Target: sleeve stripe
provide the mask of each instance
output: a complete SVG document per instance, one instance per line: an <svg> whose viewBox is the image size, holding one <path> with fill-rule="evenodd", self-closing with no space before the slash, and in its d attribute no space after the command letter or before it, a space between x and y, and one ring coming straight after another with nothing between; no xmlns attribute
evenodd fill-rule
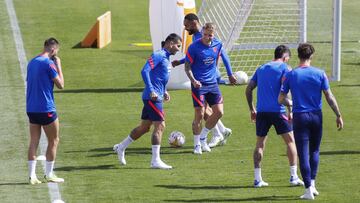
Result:
<svg viewBox="0 0 360 203"><path fill-rule="evenodd" d="M186 54L188 58L189 59L191 64L193 63L193 60L188 51Z"/></svg>
<svg viewBox="0 0 360 203"><path fill-rule="evenodd" d="M151 67L151 69L154 69L154 65L152 57L151 56L148 60L149 63Z"/></svg>
<svg viewBox="0 0 360 203"><path fill-rule="evenodd" d="M57 72L57 68L56 68L55 64L51 63L50 66L51 68Z"/></svg>

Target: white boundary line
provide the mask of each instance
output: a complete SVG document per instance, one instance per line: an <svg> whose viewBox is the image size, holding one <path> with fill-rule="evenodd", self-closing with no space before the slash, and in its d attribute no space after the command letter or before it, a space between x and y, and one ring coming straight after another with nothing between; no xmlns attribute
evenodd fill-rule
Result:
<svg viewBox="0 0 360 203"><path fill-rule="evenodd" d="M26 93L26 78L27 60L21 33L16 14L12 0L5 0L6 5L10 21L11 29L12 31L15 44L19 62L20 64L21 73L25 88L25 95ZM59 187L57 183L47 183L49 191L51 202L55 202L59 203L62 202ZM45 154L47 147L47 143L46 136L42 129L42 132L40 142L40 152L41 154ZM43 169L45 173L45 160L41 161L43 168Z"/></svg>

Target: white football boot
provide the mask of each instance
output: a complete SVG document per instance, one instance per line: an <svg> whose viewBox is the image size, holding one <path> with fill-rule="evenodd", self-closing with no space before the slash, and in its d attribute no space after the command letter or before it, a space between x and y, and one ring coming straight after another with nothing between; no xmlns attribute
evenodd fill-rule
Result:
<svg viewBox="0 0 360 203"><path fill-rule="evenodd" d="M262 180L258 181L259 180L255 180L254 183L254 187L256 188L265 187L269 185L268 183Z"/></svg>
<svg viewBox="0 0 360 203"><path fill-rule="evenodd" d="M302 199L310 200L314 200L315 199L312 189L312 187L307 188L305 189L305 193L301 196L299 197Z"/></svg>
<svg viewBox="0 0 360 203"><path fill-rule="evenodd" d="M209 146L206 141L201 141L201 148L203 152L211 152L211 148Z"/></svg>
<svg viewBox="0 0 360 203"><path fill-rule="evenodd" d="M299 177L295 178L292 177L294 176L291 176L289 182L291 186L303 186L304 184L304 183Z"/></svg>
<svg viewBox="0 0 360 203"><path fill-rule="evenodd" d="M211 140L208 145L211 149L212 148L218 145L219 145L220 142L224 140L222 139L224 139L222 135L213 135L212 139Z"/></svg>
<svg viewBox="0 0 360 203"><path fill-rule="evenodd" d="M156 169L172 169L172 166L166 164L161 160L160 159L158 160L152 161L151 164L151 168Z"/></svg>
<svg viewBox="0 0 360 203"><path fill-rule="evenodd" d="M220 143L220 145L225 145L227 141L227 139L231 136L232 132L233 131L229 128L225 128L225 131L223 133L223 139Z"/></svg>
<svg viewBox="0 0 360 203"><path fill-rule="evenodd" d="M194 148L194 154L196 154L201 155L202 153L201 145L195 145Z"/></svg>
<svg viewBox="0 0 360 203"><path fill-rule="evenodd" d="M120 145L121 144L116 144L113 146L113 150L117 153L118 157L118 158L120 165L126 165L125 154L125 149L121 148Z"/></svg>

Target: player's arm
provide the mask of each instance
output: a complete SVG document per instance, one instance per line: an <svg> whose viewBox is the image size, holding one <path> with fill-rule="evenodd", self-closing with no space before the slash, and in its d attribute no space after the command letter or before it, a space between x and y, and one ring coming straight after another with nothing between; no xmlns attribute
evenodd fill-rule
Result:
<svg viewBox="0 0 360 203"><path fill-rule="evenodd" d="M154 90L150 77L150 72L155 68L157 64L156 58L153 53L147 61L144 66L141 72L142 77L145 84L145 88L150 92L150 96L152 100L156 100L158 95L156 93Z"/></svg>
<svg viewBox="0 0 360 203"><path fill-rule="evenodd" d="M257 121L256 120L256 111L255 107L253 103L253 91L257 86L256 82L252 80L250 80L249 84L248 84L245 92L247 101L249 107L250 113L250 117L253 122Z"/></svg>
<svg viewBox="0 0 360 203"><path fill-rule="evenodd" d="M229 78L229 82L232 84L236 84L236 77L233 75L232 70L231 63L230 65L230 60L226 52L222 47L220 51L220 55L222 59L222 60L227 72L227 74Z"/></svg>
<svg viewBox="0 0 360 203"><path fill-rule="evenodd" d="M189 79L195 88L199 88L201 87L201 83L197 80L195 78L193 74L191 64L195 63L194 62L195 55L193 50L193 46L191 44L186 54L185 61L185 71Z"/></svg>
<svg viewBox="0 0 360 203"><path fill-rule="evenodd" d="M64 79L62 71L61 62L60 58L57 56L53 56L52 59L54 62L54 64L49 65L51 66L55 66L51 68L55 68L56 72L57 72L57 76L52 79L57 88L62 89L64 88Z"/></svg>
<svg viewBox="0 0 360 203"><path fill-rule="evenodd" d="M191 69L191 65L190 62L186 61L185 62L185 71L189 79L195 88L199 88L201 87L201 83L195 79L194 75L193 74Z"/></svg>
<svg viewBox="0 0 360 203"><path fill-rule="evenodd" d="M170 101L171 98L169 93L167 92L169 91L165 91L164 96L163 94L164 98L165 103L166 102Z"/></svg>
<svg viewBox="0 0 360 203"><path fill-rule="evenodd" d="M329 87L327 90L323 90L323 92L325 96L327 102L335 114L337 118L336 121L338 130L340 130L342 129L344 124L343 123L342 117L340 111L335 97L332 93Z"/></svg>
<svg viewBox="0 0 360 203"><path fill-rule="evenodd" d="M175 67L185 63L185 58L184 58L180 60L176 60L172 61L172 66Z"/></svg>

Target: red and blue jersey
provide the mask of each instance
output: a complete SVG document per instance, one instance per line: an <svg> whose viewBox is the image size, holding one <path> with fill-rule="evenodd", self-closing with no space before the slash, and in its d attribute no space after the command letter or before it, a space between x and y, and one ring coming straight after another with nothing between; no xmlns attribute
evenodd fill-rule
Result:
<svg viewBox="0 0 360 203"><path fill-rule="evenodd" d="M216 39L213 39L210 45L206 45L200 40L195 41L190 45L186 54L185 60L191 64L191 69L193 73L195 79L199 81L203 84L213 84L217 83L217 65L219 57L222 51L222 43Z"/></svg>
<svg viewBox="0 0 360 203"><path fill-rule="evenodd" d="M286 73L290 71L286 63L279 61L271 61L259 67L255 72L251 80L257 84L257 112L286 112L285 106L278 103L278 96L280 91L282 80Z"/></svg>
<svg viewBox="0 0 360 203"><path fill-rule="evenodd" d="M27 81L26 96L26 111L29 112L39 113L44 112L52 112L56 111L55 103L53 94L53 90L54 84L53 80L58 74L56 70L56 67L53 61L46 57L39 55L30 61L27 67L27 76L26 83Z"/></svg>
<svg viewBox="0 0 360 203"><path fill-rule="evenodd" d="M158 101L163 101L163 96L166 90L166 85L169 79L170 72L171 68L171 65L169 60L170 54L166 49L162 49L153 53L149 58L143 68L141 72L142 77L145 84L145 88L142 95L142 100L150 100L150 93L155 92L158 96Z"/></svg>
<svg viewBox="0 0 360 203"><path fill-rule="evenodd" d="M306 112L319 111L322 107L322 103L321 99L323 90L327 90L330 88L328 79L324 71L318 68L310 66L301 66L291 71L285 75L285 79L281 88L281 92L287 93L291 91L293 102L293 112Z"/></svg>

